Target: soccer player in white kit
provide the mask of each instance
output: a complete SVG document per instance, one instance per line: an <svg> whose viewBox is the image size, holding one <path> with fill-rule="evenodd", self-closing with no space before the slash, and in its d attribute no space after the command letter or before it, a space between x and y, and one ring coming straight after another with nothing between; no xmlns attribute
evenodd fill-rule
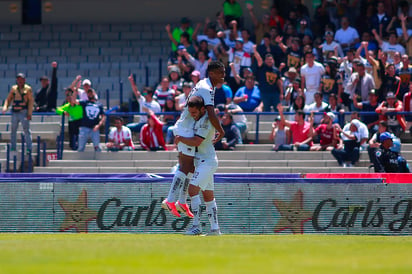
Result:
<svg viewBox="0 0 412 274"><path fill-rule="evenodd" d="M191 206L194 217L193 220L193 226L185 232L185 235L200 235L202 232L200 226L200 207L201 201L199 193L201 190L206 206L206 210L211 227L210 233L206 235L221 235L217 214L217 207L214 195L214 180L213 176L218 166L218 162L213 142L215 130L209 119L205 109L203 99L198 96L192 96L188 102L188 111L195 121L193 130L195 135L191 137L176 136L175 143L179 144L182 143L186 145L197 147L194 161L195 171L192 179L190 183L188 191L191 198Z"/></svg>
<svg viewBox="0 0 412 274"><path fill-rule="evenodd" d="M192 175L194 171L194 158L196 147L185 144L181 141L177 146L179 153L179 168L175 174L167 197L162 203L162 207L168 210L177 217L181 217L178 211L185 213L186 216L193 218L193 215L186 203L187 195L187 188ZM199 96L203 99L208 118L213 126L218 131L214 141L215 142L224 137L224 131L214 111L214 99L215 87L216 85L224 82L225 70L223 63L217 61L213 61L209 63L207 70L208 77L198 82L196 86L193 88L188 97L188 102L192 96ZM186 104L180 117L174 127L174 136L193 137L193 128L195 121L191 115L189 114L187 104ZM177 200L177 194L179 194L179 199Z"/></svg>

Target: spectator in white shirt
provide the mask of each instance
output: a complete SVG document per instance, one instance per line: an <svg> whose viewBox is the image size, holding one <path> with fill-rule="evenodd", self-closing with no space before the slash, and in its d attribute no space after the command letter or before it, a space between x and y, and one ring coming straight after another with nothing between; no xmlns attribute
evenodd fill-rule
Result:
<svg viewBox="0 0 412 274"><path fill-rule="evenodd" d="M349 21L347 17L342 17L341 22L341 28L337 30L336 34L335 35L335 39L341 46L344 52L348 51L348 50L360 41L359 36L359 35L356 29L349 26Z"/></svg>
<svg viewBox="0 0 412 274"><path fill-rule="evenodd" d="M306 89L305 93L305 97L306 105L309 105L314 102L314 94L320 90L320 84L322 75L325 73L325 69L322 64L315 61L314 53L310 52L305 52L305 59L306 63L301 68L301 86L302 90Z"/></svg>
<svg viewBox="0 0 412 274"><path fill-rule="evenodd" d="M120 117L116 117L114 120L114 127L112 127L109 133L109 141L106 145L107 149L111 151L128 150L128 151L133 150L134 150L134 145L132 141L132 135L130 129L123 125L123 119Z"/></svg>

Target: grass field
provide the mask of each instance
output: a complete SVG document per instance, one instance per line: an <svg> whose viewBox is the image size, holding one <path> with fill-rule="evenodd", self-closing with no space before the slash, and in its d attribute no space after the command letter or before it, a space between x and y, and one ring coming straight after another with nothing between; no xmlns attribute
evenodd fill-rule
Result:
<svg viewBox="0 0 412 274"><path fill-rule="evenodd" d="M169 235L139 234L0 234L0 273L42 273L52 273L56 274L67 273L116 273L120 274L133 273L232 273L351 273L412 273L412 237L366 236L283 235L224 235L220 237L192 237L173 234Z"/></svg>

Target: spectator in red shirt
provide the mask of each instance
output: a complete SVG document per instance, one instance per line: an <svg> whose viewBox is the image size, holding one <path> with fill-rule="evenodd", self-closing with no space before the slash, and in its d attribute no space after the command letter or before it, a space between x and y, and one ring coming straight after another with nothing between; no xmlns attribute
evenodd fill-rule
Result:
<svg viewBox="0 0 412 274"><path fill-rule="evenodd" d="M163 150L167 150L164 138L162 129L164 124L156 117L152 111L147 109L148 113L148 119L147 123L142 128L140 134L140 140L141 146L144 150L151 151Z"/></svg>
<svg viewBox="0 0 412 274"><path fill-rule="evenodd" d="M313 145L310 149L312 151L330 151L337 146L339 142L341 142L340 138L338 138L338 134L336 129L337 128L333 126L333 122L335 118L335 116L332 112L324 113L324 117L321 124L314 130L314 134L319 136L320 138L320 143L318 144Z"/></svg>
<svg viewBox="0 0 412 274"><path fill-rule="evenodd" d="M292 139L292 145L299 151L308 151L312 145L313 125L313 117L311 116L308 123L305 120L305 114L302 110L298 110L295 115L295 121L286 121L283 112L283 106L278 103L277 108L281 117L281 123L290 128Z"/></svg>

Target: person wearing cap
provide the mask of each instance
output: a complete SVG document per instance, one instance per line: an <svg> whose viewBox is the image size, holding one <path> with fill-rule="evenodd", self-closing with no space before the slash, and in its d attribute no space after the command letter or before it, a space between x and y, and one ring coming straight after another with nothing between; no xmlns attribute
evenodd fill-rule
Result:
<svg viewBox="0 0 412 274"><path fill-rule="evenodd" d="M35 102L35 107L34 112L51 112L56 109L57 99L57 62L52 62L51 67L52 65L52 73L51 84L48 77L44 76L40 77L41 88L36 91L34 100Z"/></svg>
<svg viewBox="0 0 412 274"><path fill-rule="evenodd" d="M306 104L307 106L314 102L314 94L320 90L321 77L325 73L325 69L323 65L315 61L315 57L313 52L305 52L305 64L301 68L301 86L302 90L305 90Z"/></svg>
<svg viewBox="0 0 412 274"><path fill-rule="evenodd" d="M177 51L172 51L170 54L167 62L168 70L173 66L177 66L180 70L184 71L185 67L188 63L188 61L184 55L184 50L187 50L185 46L184 45L180 45L177 47Z"/></svg>
<svg viewBox="0 0 412 274"><path fill-rule="evenodd" d="M32 117L34 102L31 85L30 87L26 82L25 76L22 72L16 75L16 85L13 85L4 103L3 108L3 115L8 109L10 105L12 107L11 124L11 150L16 152L17 135L17 131L19 123L21 122L27 146L26 148L28 153L30 153L32 149L32 137L30 127L30 121Z"/></svg>
<svg viewBox="0 0 412 274"><path fill-rule="evenodd" d="M403 105L402 101L398 100L393 92L388 92L386 96L386 100L381 103L376 109L376 113L380 114L380 119L388 122L389 129L397 136L400 136L401 130L406 131L406 123L404 115L397 115L396 112L403 112Z"/></svg>
<svg viewBox="0 0 412 274"><path fill-rule="evenodd" d="M263 111L268 112L276 109L277 105L284 97L283 82L280 75L280 71L275 66L274 57L270 54L265 54L264 61L257 51L255 45L254 50L254 56L257 62L258 69L256 75L259 83L259 87L261 95L261 100L263 104Z"/></svg>
<svg viewBox="0 0 412 274"><path fill-rule="evenodd" d="M391 147L393 146L393 138L392 134L388 132L385 132L380 135L379 139L381 144L379 149L376 153L376 160L374 164L374 169L376 173L410 173L408 164L404 158L400 156L398 152L391 151Z"/></svg>
<svg viewBox="0 0 412 274"><path fill-rule="evenodd" d="M292 86L293 82L297 79L301 80L298 77L298 73L295 67L290 67L287 72L284 73L284 76L286 76L282 78L283 82L283 87L286 92L286 89Z"/></svg>
<svg viewBox="0 0 412 274"><path fill-rule="evenodd" d="M343 141L343 145L332 149L332 154L338 162L339 165L345 167L350 167L354 166L359 159L360 153L360 143L361 137L360 132L361 124L356 118L349 123L349 127L344 127L344 129L340 129L338 126L336 129ZM346 162L350 162L349 164Z"/></svg>
<svg viewBox="0 0 412 274"><path fill-rule="evenodd" d="M136 84L134 80L133 73L128 78L129 81L134 94L139 104L139 112L144 113L146 112L144 108L152 110L155 114L161 112L161 107L159 103L153 98L154 94L154 90L150 87L143 87L142 93L139 91ZM141 115L138 123L130 123L126 125L132 132L140 132L141 128L146 124L147 120L147 115Z"/></svg>
<svg viewBox="0 0 412 274"><path fill-rule="evenodd" d="M378 130L379 116L376 112L377 107L379 106L378 97L377 91L375 89L371 89L368 94L368 100L360 102L357 101L355 97L351 98L353 99L353 104L355 108L360 110L363 112L370 112L367 114L361 115L361 121L366 124L369 130L370 134L373 134Z"/></svg>
<svg viewBox="0 0 412 274"><path fill-rule="evenodd" d="M371 164L374 165L376 161L376 152L379 148L381 144L379 138L381 134L388 131L388 125L386 121L379 121L378 130L379 131L375 132L369 140L367 149L369 158Z"/></svg>
<svg viewBox="0 0 412 274"><path fill-rule="evenodd" d="M243 38L239 37L236 40L235 47L228 50L227 52L229 56L228 58L228 62L234 64L231 68L228 80L228 84L231 88L233 90L237 90L239 87L236 81L235 76L240 74L242 69L247 68L251 66L251 55L247 52L243 50L243 45L244 41Z"/></svg>
<svg viewBox="0 0 412 274"><path fill-rule="evenodd" d="M81 82L81 75L78 75L74 80L70 86L69 88L75 91L76 97L78 97L79 100L87 101L88 100L88 96L87 92L90 88L91 89L92 84L90 80L89 79L85 79ZM96 93L95 94L96 100L98 100L98 97ZM80 87L80 83L83 87L83 89L79 88Z"/></svg>
<svg viewBox="0 0 412 274"><path fill-rule="evenodd" d="M169 76L169 88L170 88L176 91L174 92L180 91L182 90L183 78L181 78L181 71L179 67L177 66L170 66L169 68L168 66Z"/></svg>
<svg viewBox="0 0 412 274"><path fill-rule="evenodd" d="M194 86L200 81L200 72L196 70L195 70L191 73L190 78L190 79Z"/></svg>
<svg viewBox="0 0 412 274"><path fill-rule="evenodd" d="M352 73L349 80L347 87L348 90L351 94L351 98L355 97L357 101L364 101L368 100L368 95L370 90L375 89L375 85L374 78L370 74L366 72L365 67L365 65L360 61L359 60L356 64L355 69L356 72Z"/></svg>
<svg viewBox="0 0 412 274"><path fill-rule="evenodd" d="M333 124L335 119L335 114L331 112L325 112L322 120L321 124L314 129L314 137L319 135L319 144L315 144L309 149L312 151L330 151L337 147L342 146L342 139L340 139L337 129Z"/></svg>
<svg viewBox="0 0 412 274"><path fill-rule="evenodd" d="M325 59L327 59L327 56L329 52L333 52L333 55L336 56L343 58L344 56L344 54L342 48L339 43L335 42L334 39L334 32L330 30L327 30L324 35L325 40L324 43L321 44L323 57Z"/></svg>
<svg viewBox="0 0 412 274"><path fill-rule="evenodd" d="M106 116L104 112L102 104L96 100L96 95L94 89L90 88L87 91L88 99L79 101L79 103L83 108L83 115L82 119L80 123L79 132L79 140L78 151L83 152L87 143L89 138L93 141L94 151L101 151L100 144L100 127L103 126L106 120Z"/></svg>

